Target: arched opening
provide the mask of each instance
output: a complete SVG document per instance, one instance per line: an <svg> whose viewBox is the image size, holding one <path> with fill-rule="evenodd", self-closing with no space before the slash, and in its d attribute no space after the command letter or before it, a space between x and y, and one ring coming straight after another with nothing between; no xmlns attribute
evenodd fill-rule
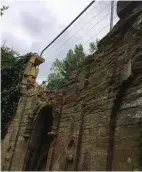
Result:
<svg viewBox="0 0 142 172"><path fill-rule="evenodd" d="M39 118L37 122L33 132L31 138L29 145L24 167L24 171L44 171L46 166L47 156L48 158L48 153L51 141L51 136L47 133L51 132L52 122L53 124L53 118L52 107L50 106L46 106L40 111Z"/></svg>

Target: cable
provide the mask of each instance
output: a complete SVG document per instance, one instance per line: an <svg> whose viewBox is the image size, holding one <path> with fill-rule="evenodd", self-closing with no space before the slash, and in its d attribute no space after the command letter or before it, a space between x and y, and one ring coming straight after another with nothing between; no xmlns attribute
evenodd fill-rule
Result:
<svg viewBox="0 0 142 172"><path fill-rule="evenodd" d="M88 21L82 26L87 25L93 20L91 19L93 19L98 16L99 13L100 13L104 10L106 9L107 6L108 7L109 4L105 6L105 8L103 8L103 10L99 11L100 12L96 14L96 15L92 17L89 21ZM65 41L63 45L58 48L62 48L65 44L67 41L68 41L80 31L85 27L82 27L70 37Z"/></svg>
<svg viewBox="0 0 142 172"><path fill-rule="evenodd" d="M93 10L94 12L94 8L95 9L103 2L101 1L100 1L97 6L94 7L90 12L90 13L89 13L82 19L77 23L76 23L74 27L79 24L81 23L81 20L82 22ZM73 29L73 28L69 31L71 32ZM65 36L64 39L67 35L67 32ZM58 43L59 43L59 42L58 41Z"/></svg>
<svg viewBox="0 0 142 172"><path fill-rule="evenodd" d="M55 46L48 45L51 46L52 53L49 55L53 56L55 52L56 53L55 55L57 59L61 58L66 55L69 50L69 49L73 49L75 45L78 41L80 41L82 45L86 45L91 39L93 40L95 36L97 40L98 36L99 38L99 39L103 37L107 33L109 32L109 29L107 29L110 23L108 24L104 27L100 29L96 32L92 34L92 31L91 33L91 37L89 34L89 38L87 40L83 39L87 37L84 37L84 35L95 27L95 26L100 28L99 26L99 23L101 23L111 14L109 9L109 13L108 14L104 13L103 12L100 19L99 17L101 16L99 14L103 11L107 11L105 10L110 4L110 3L105 6L105 7L92 17L91 17L89 21L86 21L83 24L78 30L67 39L63 41L63 38L64 40L67 36L68 31L66 28L67 32L58 42L56 41L54 45ZM87 16L93 13L90 13L90 12L94 11L94 9L100 5L100 3L90 10L88 14L84 17L78 22L74 25L73 24L73 28L71 28L70 32L75 28L74 27L81 23L84 19L86 20ZM85 26L89 26L88 25L92 20L94 21L96 22L96 21L92 19L96 18L97 16L99 19L100 20L96 23L93 23L92 26L88 30L84 29ZM61 43L64 42L63 43L57 50L58 45L61 41ZM76 38L71 44L70 41L72 38ZM99 34L104 31L105 29L106 33L103 33L103 36ZM81 35L79 34L82 29L83 31L83 36L81 33ZM112 18L114 19L118 16L116 16ZM101 27L103 25L101 24L100 24ZM52 42L56 40L54 38L54 40ZM77 37L74 36L77 35ZM47 46L46 48L48 48ZM64 46L64 50L63 48Z"/></svg>
<svg viewBox="0 0 142 172"><path fill-rule="evenodd" d="M43 52L50 46L63 34L75 21L88 9L95 1L93 0L80 14L65 28L58 36L45 47L41 52L40 56L42 56Z"/></svg>
<svg viewBox="0 0 142 172"><path fill-rule="evenodd" d="M107 18L110 14L110 13L104 17L99 20L102 20L98 22L93 25L90 29L85 32L85 33L90 31L91 30L103 20ZM60 57L65 53L63 52L58 56ZM73 43L72 44L78 43L76 42L81 38L78 39ZM107 6L108 6L108 5L107 4Z"/></svg>

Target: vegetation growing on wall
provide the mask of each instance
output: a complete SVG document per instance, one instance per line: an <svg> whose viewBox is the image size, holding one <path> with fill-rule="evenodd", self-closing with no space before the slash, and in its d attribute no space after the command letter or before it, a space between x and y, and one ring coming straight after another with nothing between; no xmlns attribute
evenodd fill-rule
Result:
<svg viewBox="0 0 142 172"><path fill-rule="evenodd" d="M20 96L20 85L25 67L28 57L28 55L21 57L20 57L18 53L3 45L1 48L1 128L2 140L7 132L7 129L11 120L14 116Z"/></svg>
<svg viewBox="0 0 142 172"><path fill-rule="evenodd" d="M97 38L96 42L91 42L89 45L90 49L89 47L89 51L91 54L95 52L96 50L97 52L99 40Z"/></svg>

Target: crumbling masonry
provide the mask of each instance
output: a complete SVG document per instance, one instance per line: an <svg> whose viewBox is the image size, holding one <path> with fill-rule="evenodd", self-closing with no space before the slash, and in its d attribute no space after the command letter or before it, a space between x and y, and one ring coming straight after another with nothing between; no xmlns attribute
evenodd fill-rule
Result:
<svg viewBox="0 0 142 172"><path fill-rule="evenodd" d="M16 115L10 126L7 134L2 143L2 170L19 170L31 171L34 170L61 170L65 171L78 170L121 170L142 170L142 3L129 1L125 2L120 1L117 5L117 12L120 19L111 32L100 41L97 52L86 58L84 65L74 71L70 77L69 83L57 92L50 91L43 87L36 85L36 79L39 65L45 61L36 54L32 54L25 70L21 87L21 97L17 109Z"/></svg>

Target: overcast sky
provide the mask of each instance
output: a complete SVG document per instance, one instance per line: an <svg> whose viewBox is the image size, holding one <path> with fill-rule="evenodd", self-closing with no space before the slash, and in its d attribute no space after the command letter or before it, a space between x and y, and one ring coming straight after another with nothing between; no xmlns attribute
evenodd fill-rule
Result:
<svg viewBox="0 0 142 172"><path fill-rule="evenodd" d="M1 33L1 41L5 40L7 46L11 47L22 55L27 54L25 53L31 52L40 54L43 48L55 38L75 17L92 1L90 0L3 0L1 5L8 5L9 9L5 12L1 19L2 24ZM46 51L43 56L46 60L46 62L40 66L40 72L38 78L38 82L40 83L44 80L46 80L53 62L54 62L56 58L63 58L62 54L67 51L70 47L74 46L77 39L85 43L88 39L88 35L94 37L93 32L100 33L99 29L90 31L87 35L86 31L89 31L93 25L94 21L98 23L102 19L97 19L88 23L88 20L92 19L95 13L98 14L99 11L105 7L105 12L103 17L107 15L111 7L107 6L107 2L101 4L99 8L94 10L95 12L89 12L84 14L87 16L82 19L84 20L80 22L80 29L79 24L72 29L72 28L65 33L64 37L62 36L51 48L50 52ZM98 27L107 25L109 21L106 22L106 18ZM86 30L82 28L82 23L86 25ZM102 32L101 35L105 35L106 29L104 29L105 31ZM65 38L68 38L70 41L65 42ZM65 51L65 45L69 45ZM90 11L95 7L91 6L93 7L89 9ZM97 6L98 2L93 3ZM109 14L107 19L111 19L110 18ZM58 52L60 48L62 52ZM79 32L76 34L77 30ZM61 54L61 57L58 55Z"/></svg>

